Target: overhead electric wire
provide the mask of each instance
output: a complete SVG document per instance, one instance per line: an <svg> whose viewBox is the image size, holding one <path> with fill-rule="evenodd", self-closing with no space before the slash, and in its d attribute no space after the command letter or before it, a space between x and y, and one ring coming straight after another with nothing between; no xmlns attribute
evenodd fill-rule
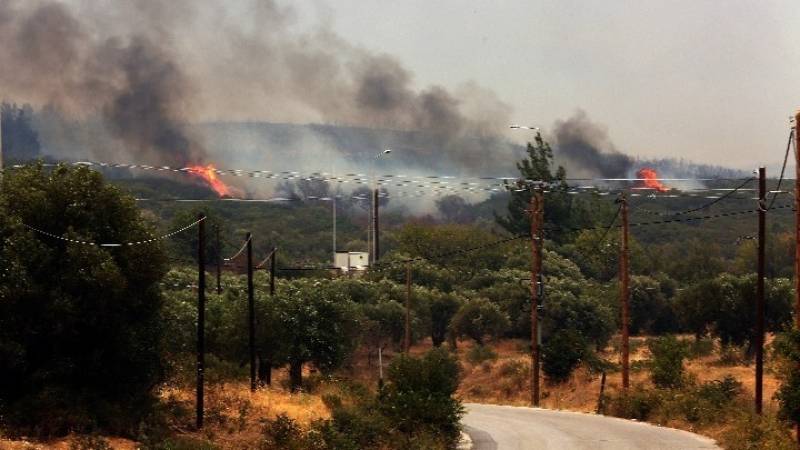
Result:
<svg viewBox="0 0 800 450"><path fill-rule="evenodd" d="M223 258L224 261L229 262L240 256L247 246L247 244L251 241L252 237L253 236L249 236L244 242L241 248L232 256L228 258Z"/></svg>
<svg viewBox="0 0 800 450"><path fill-rule="evenodd" d="M590 254L596 254L599 249L616 222L620 214L622 209L622 205L620 204L614 216L608 225L600 238L590 252Z"/></svg>
<svg viewBox="0 0 800 450"><path fill-rule="evenodd" d="M441 175L427 175L411 176L403 174L389 174L377 175L373 177L360 173L335 174L323 172L278 171L243 169L223 169L213 168L212 171L218 175L255 178L298 179L333 181L350 181L358 183L371 183L376 179L380 182L394 181L408 184L418 182L434 180L487 180L504 182L517 180L525 182L541 182L541 180L522 179L512 176L463 176ZM112 168L163 171L181 173L192 173L197 169L190 167L177 168L168 166L155 166L143 164L115 163L92 161L82 161L74 162L64 161L57 163L44 163L44 167L54 167L60 164L79 166L98 166L104 168ZM633 182L650 180L661 181L733 181L741 178L724 177L684 178L655 178L651 179L628 177L607 178L599 177L588 177L584 178L566 178L562 181L580 181ZM26 167L25 163L7 166L7 170ZM384 180L384 178L401 179L399 180ZM477 185L480 183L461 183ZM497 187L504 186L498 182Z"/></svg>
<svg viewBox="0 0 800 450"><path fill-rule="evenodd" d="M795 130L791 129L790 131L786 149L784 158L778 182L767 210L771 210L777 198L778 194L781 194L780 190L782 182L783 181L785 172L791 147L795 139L793 139Z"/></svg>
<svg viewBox="0 0 800 450"><path fill-rule="evenodd" d="M655 214L665 217L674 217L692 213L706 209L714 205L731 196L755 179L754 177L750 177L738 186L725 194L701 206L674 213L661 213L638 208L638 206L631 208L635 211L639 209L644 212Z"/></svg>
<svg viewBox="0 0 800 450"><path fill-rule="evenodd" d="M255 269L259 269L263 267L263 266L273 255L277 250L277 248L273 248L269 253L260 263L255 266Z"/></svg>
<svg viewBox="0 0 800 450"><path fill-rule="evenodd" d="M147 244L166 239L185 231L193 227L205 219L204 217L186 226L166 234L152 238L143 240L117 243L98 243L91 241L67 238L37 228L24 223L22 225L35 232L52 238L77 244L104 247L122 247Z"/></svg>

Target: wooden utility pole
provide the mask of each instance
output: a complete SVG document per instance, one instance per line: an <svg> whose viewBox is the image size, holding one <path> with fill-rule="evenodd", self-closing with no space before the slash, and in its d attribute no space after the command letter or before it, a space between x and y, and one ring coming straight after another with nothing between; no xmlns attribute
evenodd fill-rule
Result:
<svg viewBox="0 0 800 450"><path fill-rule="evenodd" d="M406 262L406 290L405 313L405 328L403 348L404 353L408 354L411 345L410 312L411 288L411 268L410 263Z"/></svg>
<svg viewBox="0 0 800 450"><path fill-rule="evenodd" d="M543 199L541 191L537 190L532 193L530 204L531 234L531 283L530 287L531 303L531 361L532 366L531 375L531 404L538 408L540 401L540 351L538 339L539 333L538 307L539 299L539 283L541 267L541 246L543 242L541 236L541 230L543 211Z"/></svg>
<svg viewBox="0 0 800 450"><path fill-rule="evenodd" d="M795 114L794 128L796 169L795 184L795 202L794 206L795 212L795 274L794 278L795 292L795 328L800 331L800 125L800 110ZM796 438L800 443L800 423L795 425Z"/></svg>
<svg viewBox="0 0 800 450"><path fill-rule="evenodd" d="M795 117L794 128L796 169L795 184L795 198L794 202L795 216L795 236L796 240L795 259L795 275L794 279L795 291L795 326L800 331L800 111L798 111ZM797 438L800 439L800 433Z"/></svg>
<svg viewBox="0 0 800 450"><path fill-rule="evenodd" d="M629 233L628 210L627 195L623 193L620 200L621 204L622 228L620 261L619 265L620 269L619 279L620 283L621 315L621 343L622 359L621 363L622 367L622 385L624 390L629 389L629 324L630 320L629 305L630 298L629 285Z"/></svg>
<svg viewBox="0 0 800 450"><path fill-rule="evenodd" d="M756 332L755 341L756 346L755 351L756 364L755 383L755 412L760 415L762 412L763 400L763 355L764 333L765 289L764 287L765 267L765 235L766 213L766 170L762 166L759 170L759 191L758 214L758 268L756 310Z"/></svg>
<svg viewBox="0 0 800 450"><path fill-rule="evenodd" d="M379 259L380 250L379 219L379 191L376 187L373 192L373 248L374 254L372 259L376 263Z"/></svg>
<svg viewBox="0 0 800 450"><path fill-rule="evenodd" d="M271 386L271 368L272 360L267 358L259 353L258 358L258 381L260 385L264 385ZM272 252L267 256L270 262L269 275L270 278L269 287L270 296L274 296L275 290L275 267L274 260L277 248L273 247ZM265 259L258 267L263 267L267 260Z"/></svg>
<svg viewBox="0 0 800 450"><path fill-rule="evenodd" d="M256 389L256 360L255 337L255 311L254 296L253 273L252 248L252 235L248 232L246 237L247 255L247 277L248 299L248 314L249 336L250 368L250 388L253 393Z"/></svg>
<svg viewBox="0 0 800 450"><path fill-rule="evenodd" d="M270 296L275 296L275 283L276 263L277 247L274 247L270 259Z"/></svg>
<svg viewBox="0 0 800 450"><path fill-rule="evenodd" d="M206 255L205 240L205 222L206 216L200 213L198 225L198 309L197 336L197 358L196 407L196 427L199 429L203 427L204 411L204 372L205 350L205 336L204 332L205 322L205 292L206 288L205 269L205 259Z"/></svg>
<svg viewBox="0 0 800 450"><path fill-rule="evenodd" d="M221 249L220 229L220 225L216 223L215 227L216 243L216 274L217 294L220 295L222 291L221 286L221 270L222 260L221 255L222 247Z"/></svg>
<svg viewBox="0 0 800 450"><path fill-rule="evenodd" d="M4 173L3 156L3 150L2 129L2 114L0 111L0 182L2 182Z"/></svg>

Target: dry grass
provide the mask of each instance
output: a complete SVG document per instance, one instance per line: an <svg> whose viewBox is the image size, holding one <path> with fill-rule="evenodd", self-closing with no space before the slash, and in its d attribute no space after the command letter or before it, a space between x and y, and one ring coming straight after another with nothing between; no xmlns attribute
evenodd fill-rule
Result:
<svg viewBox="0 0 800 450"><path fill-rule="evenodd" d="M302 425L309 425L313 420L328 418L330 413L323 403L319 394L296 393L292 394L279 387L282 376L278 376L274 387L264 387L251 394L248 382L229 383L207 386L205 401L205 426L201 432L192 431L194 419L194 389L167 387L161 391L161 397L164 402L180 405L189 415L175 424L176 436L211 441L222 449L253 449L261 437L264 419L271 419L284 413ZM69 450L75 438L69 437L45 442L36 442L24 440L0 440L0 450L42 450L46 449ZM139 448L135 441L110 437L105 437L112 448L122 450L131 450Z"/></svg>
<svg viewBox="0 0 800 450"><path fill-rule="evenodd" d="M63 438L44 442L36 442L23 439L17 440L10 440L0 439L0 450L70 450L71 445L76 438L73 436ZM119 450L134 450L138 449L137 443L127 439L111 437L105 437L111 448Z"/></svg>
<svg viewBox="0 0 800 450"><path fill-rule="evenodd" d="M282 412L305 426L315 420L329 417L329 412L321 400L322 394L336 387L323 385L316 394L303 393L291 394L281 387L286 376L285 371L274 371L273 387L251 393L247 381L206 386L206 425L201 433L193 431L194 392L192 388L167 387L161 391L163 401L182 405L189 415L175 427L178 436L209 440L224 449L252 449L261 437L263 419L274 418ZM527 343L520 340L501 340L488 343L497 355L496 359L474 364L468 363L467 354L474 344L468 341L461 341L456 351L463 369L463 378L457 394L463 401L501 404L530 405L530 357ZM543 379L541 386L541 407L590 412L596 411L600 385L600 376L581 367L563 384L551 384ZM699 382L721 379L728 374L743 383L747 395L752 396L754 381L754 366L720 364L717 351L708 356L690 359L685 365L687 372ZM350 367L342 372L343 377L372 386L377 386L378 368L374 352L369 358L367 351L362 349L351 360ZM42 443L0 440L0 449L20 450L47 449L69 450L71 438ZM767 412L777 410L778 404L773 398L779 383L770 369L772 364L767 359L764 380L764 405ZM633 337L632 342L631 362L650 358L642 337ZM700 430L703 434L719 439L729 431L730 425L716 424ZM612 394L621 388L621 373L608 373L605 393ZM649 372L645 369L631 371L631 384L650 386ZM117 438L107 438L114 449L136 449L136 442ZM425 339L411 349L411 355L420 355L432 348L430 341ZM666 425L697 432L690 423L679 420L670 420ZM618 360L617 354L610 346L601 356L610 361ZM383 356L384 367L388 366L397 353L388 349Z"/></svg>
<svg viewBox="0 0 800 450"><path fill-rule="evenodd" d="M530 357L526 342L515 340L503 340L488 344L498 355L497 360L475 365L468 363L465 356L472 344L468 342L461 342L457 351L464 370L463 377L458 393L464 401L516 405L529 405L531 401L530 376ZM566 383L550 384L543 378L541 384L541 407L589 412L596 410L600 387L600 374L589 373L585 368L577 369ZM715 351L712 355L688 360L685 365L686 371L699 382L721 379L730 374L742 383L746 391L752 393L754 385L754 366L737 365L733 366L720 365ZM778 406L773 397L780 384L771 371L767 360L764 378L764 407L768 410L775 410ZM644 342L647 337L633 337L632 344L631 362L648 360L649 355ZM607 373L606 393L618 391L621 387L621 372ZM648 370L631 370L631 384L651 385ZM610 361L618 361L618 356L609 348L601 356Z"/></svg>
<svg viewBox="0 0 800 450"><path fill-rule="evenodd" d="M209 440L222 449L251 449L261 439L264 419L273 419L281 414L285 414L302 425L307 426L314 420L328 418L330 414L327 408L322 402L320 394L312 394L300 392L293 394L279 387L281 376L269 387L260 388L255 392L250 391L248 382L226 383L207 387L205 403L205 426L201 432L189 431L190 423L178 436ZM162 397L165 401L176 400L193 408L194 402L194 390L170 388L163 390Z"/></svg>

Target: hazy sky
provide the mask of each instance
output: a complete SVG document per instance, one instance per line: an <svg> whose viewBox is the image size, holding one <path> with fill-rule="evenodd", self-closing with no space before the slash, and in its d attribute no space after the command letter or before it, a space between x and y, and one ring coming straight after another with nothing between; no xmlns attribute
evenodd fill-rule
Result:
<svg viewBox="0 0 800 450"><path fill-rule="evenodd" d="M748 169L762 163L773 166L780 162L788 131L788 118L800 104L800 8L790 1L691 0L663 1L633 0L629 1L519 0L477 1L451 0L412 0L396 1L321 0L295 4L300 23L325 23L352 44L397 56L414 74L419 87L435 84L450 86L470 80L496 91L502 100L512 105L514 120L550 128L556 119L568 117L581 108L594 121L605 125L618 150L634 155L679 157Z"/></svg>
<svg viewBox="0 0 800 450"><path fill-rule="evenodd" d="M556 120L564 120L583 110L592 122L605 126L616 150L642 157L675 157L745 169L764 164L774 168L781 162L789 127L788 118L800 104L800 6L787 0L669 0L581 0L406 0L386 1L344 0L126 0L58 0L72 6L76 19L90 25L82 36L111 35L144 30L153 42L173 48L185 75L200 82L173 97L185 103L177 119L204 120L219 118L307 122L336 121L402 128L422 122L433 128L448 115L419 116L418 112L448 112L505 132L506 121L542 127L547 136ZM37 71L60 78L31 84L23 75L17 76L10 92L27 101L49 96L43 86L60 96L69 77L56 70ZM381 116L360 104L362 88L372 88L376 79L395 88L373 92L370 101L400 99L400 106ZM11 5L27 6L52 0L11 0ZM523 142L530 134L507 132L508 137ZM104 64L102 45L94 44L95 56ZM439 102L426 109L431 91ZM57 37L58 28L41 21ZM449 101L454 97L463 103L454 107ZM29 63L24 57L16 65Z"/></svg>

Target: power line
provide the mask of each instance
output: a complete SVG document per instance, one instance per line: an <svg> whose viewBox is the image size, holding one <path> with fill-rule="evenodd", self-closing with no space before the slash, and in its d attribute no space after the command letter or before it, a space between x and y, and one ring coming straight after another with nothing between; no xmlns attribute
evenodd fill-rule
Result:
<svg viewBox="0 0 800 450"><path fill-rule="evenodd" d="M232 256L228 258L223 258L224 261L229 262L240 256L247 246L247 244L251 241L252 237L253 236L249 236L244 242L241 248Z"/></svg>
<svg viewBox="0 0 800 450"><path fill-rule="evenodd" d="M612 228L620 214L622 209L621 203L614 216L606 228L602 235L593 248L590 252L591 255L595 255L605 240L608 234Z"/></svg>
<svg viewBox="0 0 800 450"><path fill-rule="evenodd" d="M791 129L789 135L787 145L783 162L778 183L771 200L769 206L767 210L771 209L777 197L781 192L780 189L784 176L790 151L791 146L794 140L794 129Z"/></svg>
<svg viewBox="0 0 800 450"><path fill-rule="evenodd" d="M756 178L750 177L738 186L732 190L721 196L701 206L678 212L674 213L660 213L651 211L643 210L652 213L667 217L672 217L689 214L695 212L706 209L714 205L731 196L741 189L750 182ZM634 208L634 212L637 208Z"/></svg>
<svg viewBox="0 0 800 450"><path fill-rule="evenodd" d="M24 223L22 225L31 230L45 236L64 241L77 244L102 247L121 247L147 244L166 239L185 231L195 226L206 218L202 218L186 226L172 232L160 236L145 240L117 243L99 243L94 242L68 238L51 233L31 226Z"/></svg>

